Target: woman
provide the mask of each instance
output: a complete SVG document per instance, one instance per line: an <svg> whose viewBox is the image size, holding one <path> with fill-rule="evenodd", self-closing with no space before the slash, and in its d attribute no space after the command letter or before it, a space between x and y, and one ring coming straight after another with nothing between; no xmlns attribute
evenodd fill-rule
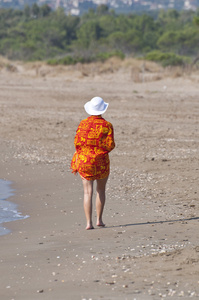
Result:
<svg viewBox="0 0 199 300"><path fill-rule="evenodd" d="M106 185L110 171L109 152L114 149L115 145L113 128L112 124L108 122L101 116L108 109L108 103L105 103L103 99L99 97L94 97L84 105L85 111L90 115L88 118L81 121L77 129L74 142L76 150L71 163L71 168L75 174L78 172L82 179L84 191L84 207L87 223L86 230L93 229L92 216L92 206L93 184L95 179L97 183L96 207L97 217L97 221L96 225L104 227L105 225L102 220L102 216L105 202L105 191Z"/></svg>

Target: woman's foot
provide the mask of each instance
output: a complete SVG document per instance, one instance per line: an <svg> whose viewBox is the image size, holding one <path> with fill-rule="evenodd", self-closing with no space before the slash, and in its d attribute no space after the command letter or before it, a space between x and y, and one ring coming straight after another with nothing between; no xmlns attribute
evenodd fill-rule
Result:
<svg viewBox="0 0 199 300"><path fill-rule="evenodd" d="M105 225L102 221L98 221L96 225L100 227L105 227Z"/></svg>
<svg viewBox="0 0 199 300"><path fill-rule="evenodd" d="M94 229L94 228L92 224L88 224L86 228L86 230L89 230Z"/></svg>

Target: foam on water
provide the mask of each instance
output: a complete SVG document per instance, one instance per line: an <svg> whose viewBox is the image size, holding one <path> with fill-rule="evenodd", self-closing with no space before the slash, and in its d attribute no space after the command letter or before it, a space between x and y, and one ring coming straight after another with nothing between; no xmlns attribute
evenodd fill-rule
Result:
<svg viewBox="0 0 199 300"><path fill-rule="evenodd" d="M22 216L20 212L17 211L17 205L9 201L7 201L8 198L14 195L13 191L10 186L11 184L11 182L0 179L0 224L13 221L27 218L29 216ZM9 233L10 231L2 226L0 226L0 235L4 235Z"/></svg>

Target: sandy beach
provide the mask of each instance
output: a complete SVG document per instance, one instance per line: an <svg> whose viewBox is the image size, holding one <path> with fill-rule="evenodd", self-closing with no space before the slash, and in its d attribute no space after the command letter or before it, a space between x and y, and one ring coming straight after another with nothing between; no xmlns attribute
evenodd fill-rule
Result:
<svg viewBox="0 0 199 300"><path fill-rule="evenodd" d="M105 64L78 65L71 67L50 67L43 64L29 64L15 63L10 66L0 63L0 178L11 181L16 194L8 200L18 204L18 210L30 218L4 224L12 233L0 237L0 299L5 300L99 300L119 299L123 300L192 299L199 299L199 184L199 72L166 71L151 63L146 63L144 74L141 61L135 65L132 61L122 62L111 60ZM85 229L86 224L83 209L83 191L80 177L71 174L70 163L74 150L73 142L76 129L80 121L87 116L83 108L84 103L94 96L101 96L110 105L104 117L114 125L116 147L110 154L111 172L107 187L107 199L104 214L105 228ZM96 216L94 212L94 225Z"/></svg>

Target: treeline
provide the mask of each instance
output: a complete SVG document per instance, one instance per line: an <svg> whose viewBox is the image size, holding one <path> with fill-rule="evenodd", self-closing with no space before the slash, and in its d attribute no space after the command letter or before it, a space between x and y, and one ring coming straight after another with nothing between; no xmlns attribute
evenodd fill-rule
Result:
<svg viewBox="0 0 199 300"><path fill-rule="evenodd" d="M199 46L199 11L195 12L191 11L183 11L179 12L175 10L160 11L155 18L146 14L138 15L134 14L126 15L117 15L105 5L98 6L96 10L90 10L81 17L75 16L66 16L62 7L53 12L48 5L39 6L34 3L31 7L27 6L23 10L4 9L0 9L0 54L10 59L30 61L39 60L48 60L49 63L54 64L60 63L65 64L75 63L79 61L84 62L88 62L96 60L104 60L113 55L119 55L120 57L131 56L143 57L160 62L165 65L172 64L174 65L183 64L187 61L191 60L199 55L198 44Z"/></svg>

